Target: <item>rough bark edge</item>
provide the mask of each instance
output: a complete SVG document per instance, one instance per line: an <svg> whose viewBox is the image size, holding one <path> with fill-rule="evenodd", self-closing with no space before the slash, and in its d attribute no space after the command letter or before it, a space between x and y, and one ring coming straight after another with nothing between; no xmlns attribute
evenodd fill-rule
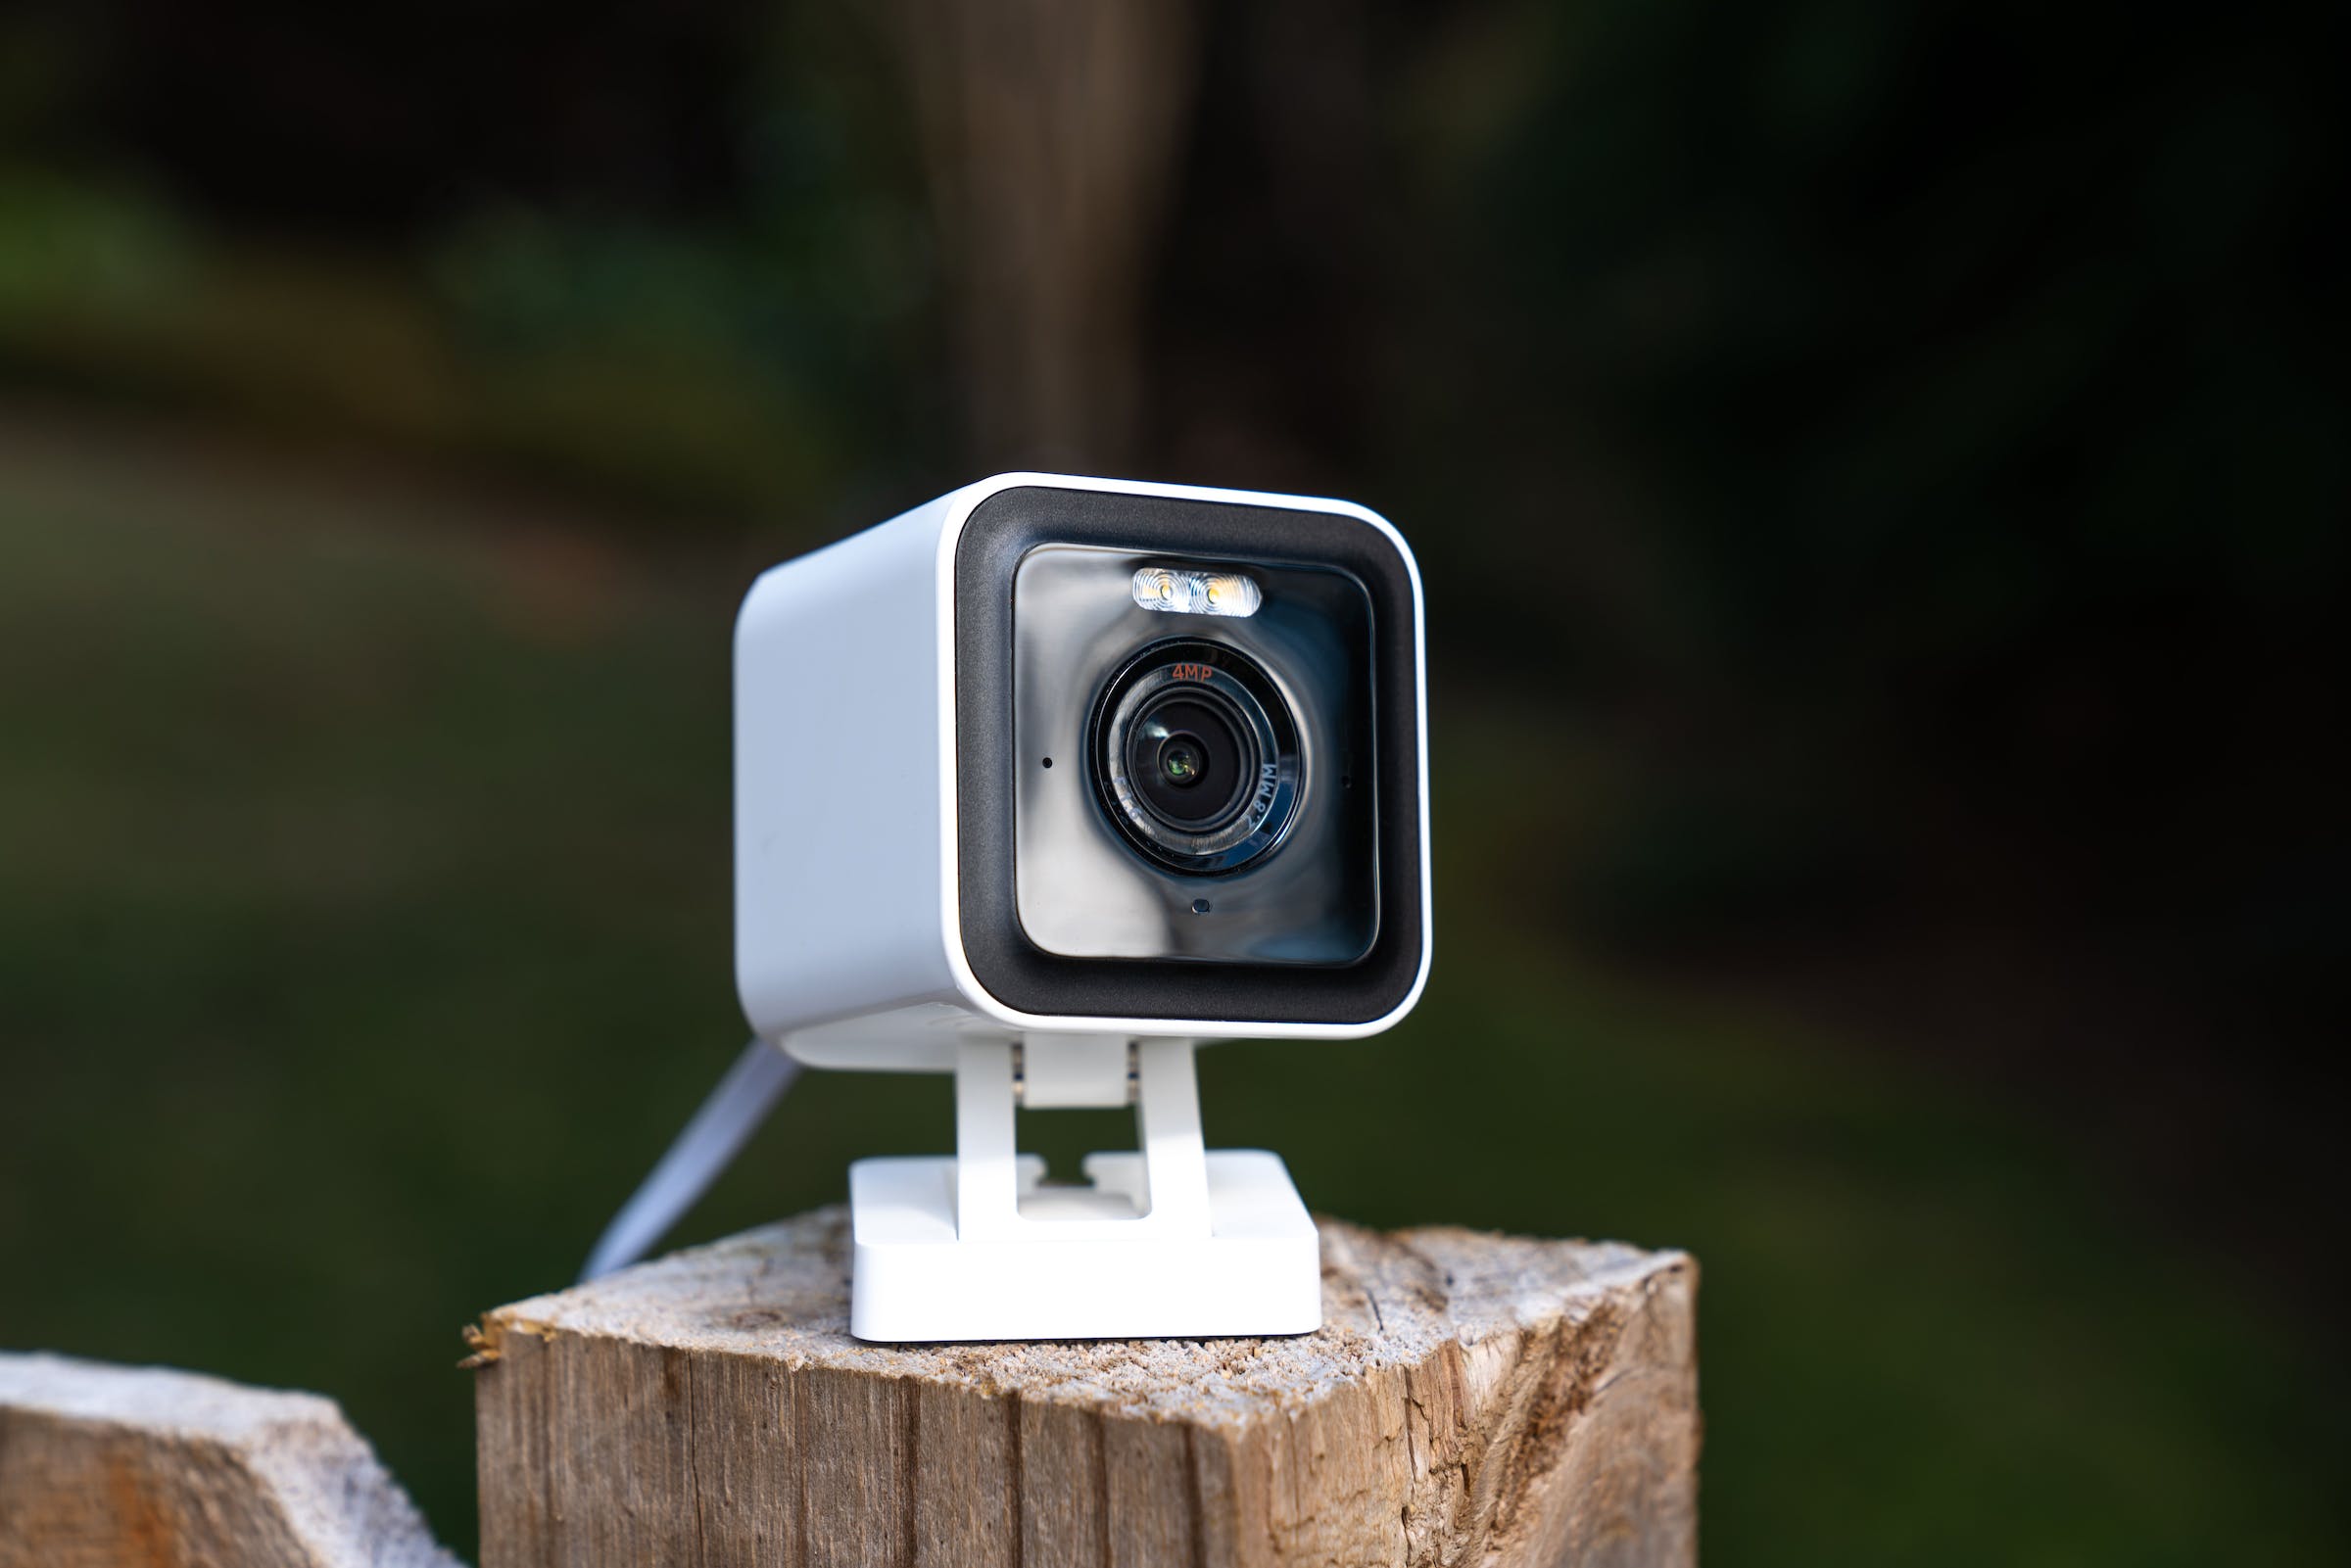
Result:
<svg viewBox="0 0 2351 1568"><path fill-rule="evenodd" d="M51 1355L0 1354L0 1568L81 1562L251 1565L274 1568L460 1568L459 1560L435 1543L421 1515L332 1402L316 1395L258 1389L164 1368L128 1368Z"/></svg>

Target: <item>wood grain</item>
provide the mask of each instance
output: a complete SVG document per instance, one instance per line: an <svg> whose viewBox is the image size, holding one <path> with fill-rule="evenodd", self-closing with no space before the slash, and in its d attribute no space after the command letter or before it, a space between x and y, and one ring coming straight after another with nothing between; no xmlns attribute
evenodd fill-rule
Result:
<svg viewBox="0 0 2351 1568"><path fill-rule="evenodd" d="M437 1547L418 1513L330 1401L314 1395L253 1389L177 1371L110 1366L48 1355L0 1354L0 1568L456 1568L456 1559Z"/></svg>
<svg viewBox="0 0 2351 1568"><path fill-rule="evenodd" d="M834 1208L488 1314L475 1339L483 1568L619 1563L719 1564L1271 1568L1275 1565L1680 1565L1694 1563L1698 1409L1692 1259L1611 1244L1529 1240L1440 1228L1382 1234L1322 1220L1325 1327L1305 1338L879 1347L848 1337L845 1212Z"/></svg>

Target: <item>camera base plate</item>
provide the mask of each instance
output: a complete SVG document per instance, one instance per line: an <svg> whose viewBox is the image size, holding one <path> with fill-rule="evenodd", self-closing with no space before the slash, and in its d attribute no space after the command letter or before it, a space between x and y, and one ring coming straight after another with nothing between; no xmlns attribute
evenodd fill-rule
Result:
<svg viewBox="0 0 2351 1568"><path fill-rule="evenodd" d="M1146 1177L1143 1154L1093 1154L1083 1162L1089 1185L1045 1186L1041 1160L1018 1158L1019 1219L976 1237L959 1236L957 1158L870 1158L850 1165L853 1246L851 1333L863 1340L892 1342L1291 1335L1312 1332L1321 1324L1318 1232L1278 1156L1263 1151L1206 1152L1207 1227L1196 1233L1159 1229L1138 1213Z"/></svg>

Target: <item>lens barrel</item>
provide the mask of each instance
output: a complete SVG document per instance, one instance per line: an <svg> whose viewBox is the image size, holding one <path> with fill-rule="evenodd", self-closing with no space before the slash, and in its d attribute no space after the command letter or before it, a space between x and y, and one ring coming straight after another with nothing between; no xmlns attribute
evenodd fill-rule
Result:
<svg viewBox="0 0 2351 1568"><path fill-rule="evenodd" d="M1277 684L1251 658L1228 644L1195 638L1153 642L1128 659L1108 680L1094 708L1089 751L1099 797L1114 826L1144 856L1172 870L1219 876L1240 869L1276 849L1294 819L1304 781L1297 726Z"/></svg>

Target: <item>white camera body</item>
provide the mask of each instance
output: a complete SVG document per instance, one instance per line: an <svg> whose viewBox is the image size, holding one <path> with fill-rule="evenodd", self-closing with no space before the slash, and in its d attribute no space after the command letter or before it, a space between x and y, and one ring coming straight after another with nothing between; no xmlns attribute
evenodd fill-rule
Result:
<svg viewBox="0 0 2351 1568"><path fill-rule="evenodd" d="M1307 1331L1320 1321L1313 1229L1277 1159L1258 1152L1201 1155L1190 1060L1194 1042L1233 1037L1352 1038L1386 1029L1414 1007L1428 975L1430 928L1422 605L1417 567L1398 531L1373 512L1340 500L1019 472L982 481L761 575L744 600L736 629L737 975L752 1030L813 1067L956 1073L958 1158L854 1165L854 1333L894 1340ZM1014 1106L1138 1104L1142 1153L1091 1158L1086 1188L1050 1188L1011 1145Z"/></svg>

